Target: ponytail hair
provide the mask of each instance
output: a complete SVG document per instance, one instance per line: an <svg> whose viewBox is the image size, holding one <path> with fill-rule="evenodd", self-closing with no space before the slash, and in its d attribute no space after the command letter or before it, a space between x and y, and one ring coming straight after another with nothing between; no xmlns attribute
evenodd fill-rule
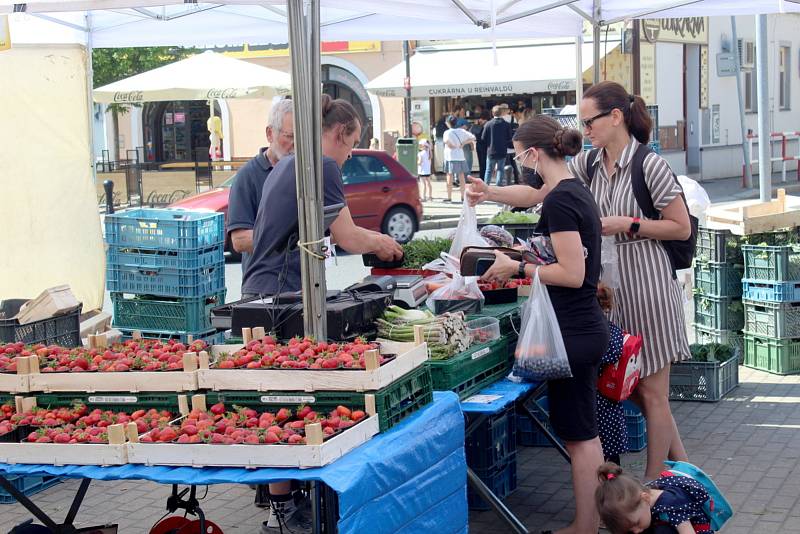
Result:
<svg viewBox="0 0 800 534"><path fill-rule="evenodd" d="M327 94L323 94L321 98L322 127L323 131L327 131L339 125L343 126L343 135L350 135L357 127L361 126L359 117L355 109L352 104L342 99L334 99Z"/></svg>
<svg viewBox="0 0 800 534"><path fill-rule="evenodd" d="M576 129L563 128L554 118L544 115L539 115L528 119L520 124L512 140L522 143L525 149L533 147L544 151L551 159L562 159L566 156L574 156L582 150L582 136Z"/></svg>
<svg viewBox="0 0 800 534"><path fill-rule="evenodd" d="M628 94L627 90L621 85L612 81L603 81L589 88L583 95L584 99L590 98L594 99L599 110L606 111L618 109L622 112L628 132L634 136L640 143L645 144L649 143L653 122L647 109L646 103L641 96Z"/></svg>
<svg viewBox="0 0 800 534"><path fill-rule="evenodd" d="M607 528L613 534L627 534L633 526L633 516L642 501L641 493L649 490L639 482L625 473L619 465L608 462L599 467L597 473L600 483L595 493L596 505L600 516Z"/></svg>

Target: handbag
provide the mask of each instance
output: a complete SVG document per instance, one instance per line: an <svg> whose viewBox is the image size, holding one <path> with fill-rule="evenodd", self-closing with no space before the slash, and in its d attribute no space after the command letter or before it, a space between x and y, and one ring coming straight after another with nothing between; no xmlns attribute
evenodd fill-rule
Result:
<svg viewBox="0 0 800 534"><path fill-rule="evenodd" d="M642 362L639 355L642 344L641 336L634 336L623 332L623 341L621 354L617 362L603 367L597 384L598 392L610 400L617 402L621 402L629 397L637 385L640 378Z"/></svg>

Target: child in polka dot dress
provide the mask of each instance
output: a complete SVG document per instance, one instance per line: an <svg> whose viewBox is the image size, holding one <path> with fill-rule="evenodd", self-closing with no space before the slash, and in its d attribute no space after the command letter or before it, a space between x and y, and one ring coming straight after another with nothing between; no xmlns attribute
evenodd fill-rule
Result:
<svg viewBox="0 0 800 534"><path fill-rule="evenodd" d="M669 472L664 472L661 477L645 485L624 473L621 467L612 463L606 463L598 469L600 484L596 491L595 498L599 513L607 529L613 534L641 533L662 534L713 534L709 518L704 511L703 505L709 498L709 494L703 485L692 478L674 475Z"/></svg>

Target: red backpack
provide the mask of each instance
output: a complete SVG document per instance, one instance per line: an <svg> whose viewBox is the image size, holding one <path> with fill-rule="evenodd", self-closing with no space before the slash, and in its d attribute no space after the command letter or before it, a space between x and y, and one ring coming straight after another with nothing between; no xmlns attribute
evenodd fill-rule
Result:
<svg viewBox="0 0 800 534"><path fill-rule="evenodd" d="M642 366L641 359L639 354L642 346L642 337L624 333L622 353L618 361L614 364L606 365L602 370L597 384L598 390L604 397L616 402L620 402L627 399L632 393L639 381Z"/></svg>

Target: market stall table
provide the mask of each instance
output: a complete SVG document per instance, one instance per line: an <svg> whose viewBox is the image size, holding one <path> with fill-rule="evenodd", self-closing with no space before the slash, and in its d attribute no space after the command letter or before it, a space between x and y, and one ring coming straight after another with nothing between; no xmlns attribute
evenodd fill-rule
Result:
<svg viewBox="0 0 800 534"><path fill-rule="evenodd" d="M321 468L299 469L260 468L256 469L230 468L162 467L131 464L105 467L89 466L18 465L0 464L0 484L31 512L56 532L72 532L72 525L91 480L147 480L164 484L183 484L192 486L224 483L261 484L290 479L323 482L337 494L339 507L337 529L340 534L369 532L402 533L436 532L440 534L467 532L466 471L463 418L457 396L451 392L436 392L434 401L389 431L377 436L333 463ZM42 474L84 479L63 525L59 526L6 481L5 475L38 475ZM315 505L315 531L319 533L321 520Z"/></svg>
<svg viewBox="0 0 800 534"><path fill-rule="evenodd" d="M469 438L481 425L490 416L501 412L514 403L517 412L528 416L531 420L566 460L570 461L568 453L542 421L537 418L528 406L546 389L546 382L535 383L529 382L516 383L506 378L485 387L476 394L463 400L461 404L467 423L465 434L465 440ZM504 520L515 533L528 533L528 530L519 520L469 467L467 473L469 483L479 496L486 501L499 517Z"/></svg>

